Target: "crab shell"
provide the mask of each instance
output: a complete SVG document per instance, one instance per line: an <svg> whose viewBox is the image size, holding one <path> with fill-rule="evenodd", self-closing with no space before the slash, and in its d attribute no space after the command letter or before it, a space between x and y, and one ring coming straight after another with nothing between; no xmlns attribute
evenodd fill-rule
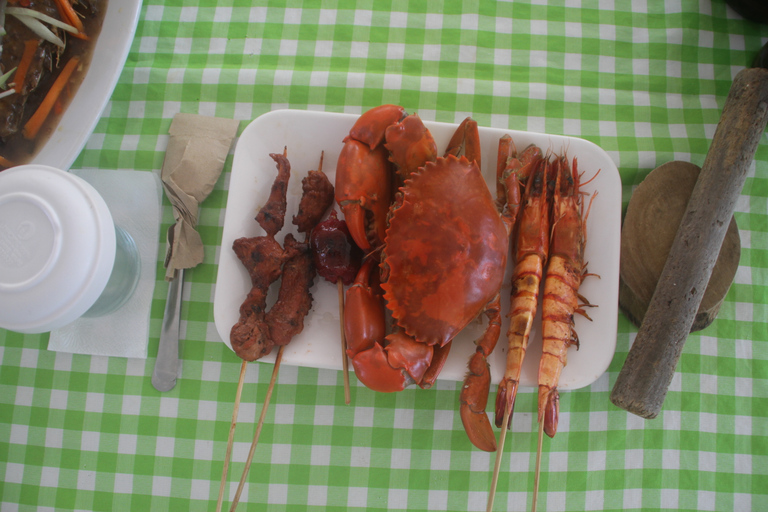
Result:
<svg viewBox="0 0 768 512"><path fill-rule="evenodd" d="M389 226L386 233L386 246L382 267L386 282L382 283L387 306L400 327L417 340L430 345L445 345L482 312L487 304L498 294L503 280L508 249L508 235L487 185L477 165L463 157L449 156L427 164L406 181L392 210Z"/></svg>

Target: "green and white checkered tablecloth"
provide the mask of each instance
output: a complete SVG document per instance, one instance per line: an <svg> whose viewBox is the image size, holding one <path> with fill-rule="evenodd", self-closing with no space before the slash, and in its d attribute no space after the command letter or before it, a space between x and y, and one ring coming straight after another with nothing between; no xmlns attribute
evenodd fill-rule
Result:
<svg viewBox="0 0 768 512"><path fill-rule="evenodd" d="M382 103L397 103L429 120L456 122L471 114L481 125L582 137L604 148L620 169L625 207L633 189L655 166L676 158L702 165L733 78L768 40L768 26L745 21L720 0L632 1L628 0L514 1L325 0L321 1L145 0L133 46L110 102L73 168L131 169L155 173L162 165L171 118L182 111L248 121L277 108L357 113ZM215 509L241 361L220 341L212 320L214 292L232 158L230 153L221 179L201 210L199 227L205 246L205 263L187 273L182 315L183 373L174 390L161 395L150 384L167 290L163 277L164 238L159 253L147 360L74 355L47 351L48 335L26 335L0 330L0 511L211 511ZM736 210L742 245L740 269L714 324L689 338L660 416L646 421L613 406L607 398L638 329L619 312L617 352L607 372L589 387L562 394L558 436L544 441L539 510L766 510L768 486L768 139L764 134ZM460 383L439 381L434 389L377 395L352 379L352 405L345 405L341 372L282 366L239 510L484 510L495 456L474 449L466 439L457 410ZM527 388L519 394L500 475L494 510L527 510L531 508L536 444L535 392ZM225 503L226 510L239 479L271 374L272 364L248 365ZM165 198L161 234L174 221L170 205Z"/></svg>

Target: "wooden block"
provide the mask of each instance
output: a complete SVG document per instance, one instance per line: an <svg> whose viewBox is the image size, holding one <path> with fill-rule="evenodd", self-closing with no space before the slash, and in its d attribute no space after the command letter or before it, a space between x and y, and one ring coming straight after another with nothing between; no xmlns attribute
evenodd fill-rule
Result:
<svg viewBox="0 0 768 512"><path fill-rule="evenodd" d="M635 190L629 203L622 228L621 243L620 282L619 304L622 310L635 325L640 327L664 266L700 171L699 167L691 163L680 161L673 161L662 165L651 172ZM740 238L735 219L732 217L716 263L692 326L691 332L707 328L716 317L733 280L740 260Z"/></svg>

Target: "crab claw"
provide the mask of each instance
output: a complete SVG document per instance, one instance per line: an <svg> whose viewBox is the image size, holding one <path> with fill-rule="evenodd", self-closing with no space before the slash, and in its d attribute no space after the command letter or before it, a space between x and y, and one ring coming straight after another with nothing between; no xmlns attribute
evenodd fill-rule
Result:
<svg viewBox="0 0 768 512"><path fill-rule="evenodd" d="M417 342L401 329L387 336L382 298L378 291L378 287L371 283L376 277L374 270L378 268L375 258L368 258L360 268L354 282L346 292L344 327L348 345L347 354L351 359L357 377L365 385L371 389L382 392L400 391L412 383L421 384L425 379L430 386L433 380L429 373L432 368L434 359L441 367L448 350L434 350L432 346Z"/></svg>
<svg viewBox="0 0 768 512"><path fill-rule="evenodd" d="M361 352L371 349L383 340L386 334L386 325L381 295L374 290L370 283L372 271L376 268L376 260L368 259L363 264L357 274L354 282L347 290L345 299L344 320L345 337L348 341L348 356L354 358Z"/></svg>
<svg viewBox="0 0 768 512"><path fill-rule="evenodd" d="M432 347L423 343L418 343L400 330L386 337L386 347L376 342L370 349L358 353L352 360L356 375L361 382L371 389L381 392L392 392L401 391L411 384L420 382L431 364L433 352Z"/></svg>
<svg viewBox="0 0 768 512"><path fill-rule="evenodd" d="M398 122L406 116L405 109L396 105L383 105L367 111L357 119L346 138L337 163L335 185L335 198L343 212L353 239L360 248L367 252L383 243L386 227L386 218L393 192L390 176L391 166L388 159L388 153L383 143L387 127Z"/></svg>
<svg viewBox="0 0 768 512"><path fill-rule="evenodd" d="M359 353L351 360L357 377L364 385L373 390L380 392L393 392L402 391L411 382L406 378L407 374L400 369L394 368L390 365L385 349L377 342L369 349Z"/></svg>
<svg viewBox="0 0 768 512"><path fill-rule="evenodd" d="M369 146L370 149L374 149L384 141L386 129L391 125L401 121L407 114L402 106L386 104L371 109L363 113L357 120L349 132L349 136Z"/></svg>
<svg viewBox="0 0 768 512"><path fill-rule="evenodd" d="M497 445L493 430L485 410L489 393L491 378L488 364L482 351L478 350L470 359L468 366L468 372L465 378L460 397L460 416L466 432L473 445L482 450L490 452L496 451Z"/></svg>
<svg viewBox="0 0 768 512"><path fill-rule="evenodd" d="M373 247L369 238L368 222L372 223L371 229L374 245L380 245L384 239L386 230L386 219L392 194L388 153L385 147L381 145L372 150L366 144L348 136L338 158L335 183L335 198L344 214L351 235L357 245L364 251L368 251Z"/></svg>
<svg viewBox="0 0 768 512"><path fill-rule="evenodd" d="M401 390L414 381L402 370L403 364L393 364L393 361L403 360L403 350L397 351L399 343L395 340L389 342L385 350L386 325L382 297L371 283L374 269L378 269L376 260L370 257L360 268L354 282L348 289L346 293L344 321L345 336L348 341L347 355L351 358L356 375L363 384L374 390L382 392L392 392Z"/></svg>
<svg viewBox="0 0 768 512"><path fill-rule="evenodd" d="M348 200L340 203L340 207L344 215L344 219L351 236L357 246L363 251L370 251L372 247L367 235L366 218L366 213L361 200Z"/></svg>

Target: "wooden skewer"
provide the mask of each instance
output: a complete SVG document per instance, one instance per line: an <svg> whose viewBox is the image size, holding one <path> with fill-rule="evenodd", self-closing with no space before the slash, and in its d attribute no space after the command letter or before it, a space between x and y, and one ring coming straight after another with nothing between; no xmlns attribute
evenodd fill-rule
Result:
<svg viewBox="0 0 768 512"><path fill-rule="evenodd" d="M504 411L503 420L499 437L499 441L497 449L493 475L487 503L487 512L491 512L493 508L499 473L508 426L512 408L510 404L508 404ZM511 395L511 383L507 381L507 396Z"/></svg>
<svg viewBox="0 0 768 512"><path fill-rule="evenodd" d="M341 339L342 355L343 373L344 383L345 403L348 405L351 401L350 386L347 351L347 343L345 333L344 310L344 292L342 280L340 278L337 282L338 288L339 307L340 319L340 327Z"/></svg>
<svg viewBox="0 0 768 512"><path fill-rule="evenodd" d="M222 474L218 498L217 503L216 512L220 512L222 507L223 495L226 483L226 479L233 446L234 435L238 414L244 380L244 377L247 365L247 361L243 360L242 362L236 394L233 412L228 441Z"/></svg>
<svg viewBox="0 0 768 512"><path fill-rule="evenodd" d="M229 512L234 512L238 504L250 467L256 446L258 442L263 425L266 413L275 384L282 358L283 352L285 345L281 345L278 350L273 369L271 380L267 391L258 423L242 475L234 498Z"/></svg>
<svg viewBox="0 0 768 512"><path fill-rule="evenodd" d="M536 512L537 501L539 485L540 475L540 470L542 450L544 426L543 418L539 423L538 434L538 442L536 460L535 468L534 485L533 497L532 506L532 512Z"/></svg>

